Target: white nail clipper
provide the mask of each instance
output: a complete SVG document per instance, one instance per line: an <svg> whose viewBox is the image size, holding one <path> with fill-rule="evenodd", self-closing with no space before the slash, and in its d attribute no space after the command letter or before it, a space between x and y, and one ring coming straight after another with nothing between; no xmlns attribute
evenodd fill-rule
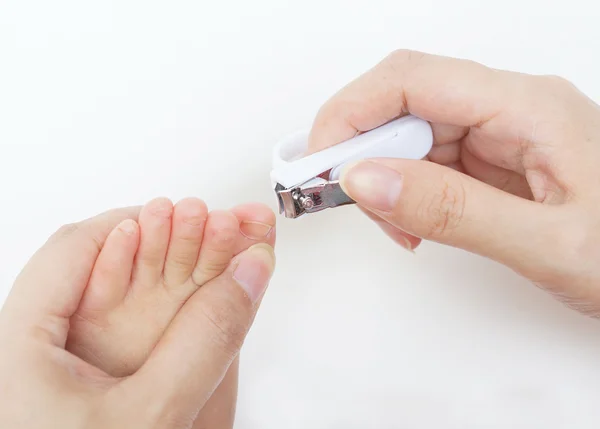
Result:
<svg viewBox="0 0 600 429"><path fill-rule="evenodd" d="M339 176L344 166L348 163L370 158L388 158L421 159L429 153L433 143L432 129L429 123L414 116L409 115L393 121L312 155L303 157L308 147L308 132L299 132L291 135L281 141L275 146L273 154L273 169L271 173L271 181L278 199L279 213L288 218L297 218L306 213L313 213L329 208L356 203L345 194L339 184ZM325 174L328 179L321 178Z"/></svg>

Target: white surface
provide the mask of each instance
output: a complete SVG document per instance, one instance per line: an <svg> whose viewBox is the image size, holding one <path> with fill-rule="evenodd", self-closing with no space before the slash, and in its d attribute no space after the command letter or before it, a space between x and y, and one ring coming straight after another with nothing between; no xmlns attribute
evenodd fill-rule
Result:
<svg viewBox="0 0 600 429"><path fill-rule="evenodd" d="M270 149L277 139L293 130L308 126L320 104L341 86L370 67L395 48L409 48L474 59L496 67L538 73L562 74L598 101L600 97L600 29L593 1L570 1L553 8L547 1L364 1L352 5L347 1L190 1L168 2L120 0L96 2L4 0L0 5L0 182L3 188L0 221L0 290L3 296L23 263L57 226L113 207L141 203L160 194L176 199L194 194L205 198L211 207L227 207L243 200L276 203L269 187ZM568 311L502 267L462 252L426 243L414 256L396 247L351 207L296 221L279 221L278 271L244 352L237 428L242 429L471 428L596 428L600 419L600 325Z"/></svg>

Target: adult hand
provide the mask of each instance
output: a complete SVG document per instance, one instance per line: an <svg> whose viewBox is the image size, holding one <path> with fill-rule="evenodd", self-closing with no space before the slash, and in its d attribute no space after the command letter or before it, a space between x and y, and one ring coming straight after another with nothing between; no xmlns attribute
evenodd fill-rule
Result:
<svg viewBox="0 0 600 429"><path fill-rule="evenodd" d="M76 311L101 247L110 231L124 219L137 219L140 207L112 211L80 223L62 228L37 252L20 274L0 315L0 428L191 428L199 412L218 386L238 353L260 302L252 302L240 286L227 276L215 287L201 288L185 303L144 365L131 376L123 378L112 377L65 350L70 318ZM273 261L262 260L257 262L252 284L257 290L266 286L273 269Z"/></svg>
<svg viewBox="0 0 600 429"><path fill-rule="evenodd" d="M429 121L433 126L434 146L426 160L369 160L351 165L342 173L341 186L385 232L403 246L413 249L424 239L460 248L495 260L506 265L557 296L576 309L595 316L600 315L600 128L600 108L565 79L549 76L534 76L492 69L473 62L408 51L397 51L332 97L320 110L314 122L309 141L310 153L321 150L408 113Z"/></svg>

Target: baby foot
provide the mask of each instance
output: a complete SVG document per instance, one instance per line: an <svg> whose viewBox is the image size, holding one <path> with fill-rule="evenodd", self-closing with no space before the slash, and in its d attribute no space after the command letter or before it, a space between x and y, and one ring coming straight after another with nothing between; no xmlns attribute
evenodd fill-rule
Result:
<svg viewBox="0 0 600 429"><path fill-rule="evenodd" d="M72 318L67 347L70 351L113 376L128 376L141 367L171 321L188 298L199 288L217 278L230 264L234 256L256 244L263 243L275 246L275 216L269 208L258 204L241 205L229 211L209 211L201 200L193 198L181 200L174 208L170 200L159 198L148 203L141 211L138 223L132 220L124 221L112 231L100 252L83 298L76 313Z"/></svg>

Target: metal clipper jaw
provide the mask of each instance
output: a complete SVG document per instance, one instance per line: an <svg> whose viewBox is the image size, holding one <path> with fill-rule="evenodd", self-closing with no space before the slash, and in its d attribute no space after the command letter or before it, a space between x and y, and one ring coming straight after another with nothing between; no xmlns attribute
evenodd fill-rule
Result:
<svg viewBox="0 0 600 429"><path fill-rule="evenodd" d="M351 162L372 158L390 158L421 159L427 155L433 144L433 136L430 123L410 115L393 121L321 151L304 157L308 150L308 132L295 133L280 141L273 150L273 169L271 173L271 183L278 199L279 213L293 219L306 214L315 213L325 209L356 203L344 193L339 183L339 177L344 166Z"/></svg>
<svg viewBox="0 0 600 429"><path fill-rule="evenodd" d="M277 183L275 189L277 195L279 206L279 213L284 215L288 218L297 218L307 213L315 213L326 209L355 203L356 202L344 193L338 181L330 181L320 178L315 178L297 186L287 189L282 185Z"/></svg>

